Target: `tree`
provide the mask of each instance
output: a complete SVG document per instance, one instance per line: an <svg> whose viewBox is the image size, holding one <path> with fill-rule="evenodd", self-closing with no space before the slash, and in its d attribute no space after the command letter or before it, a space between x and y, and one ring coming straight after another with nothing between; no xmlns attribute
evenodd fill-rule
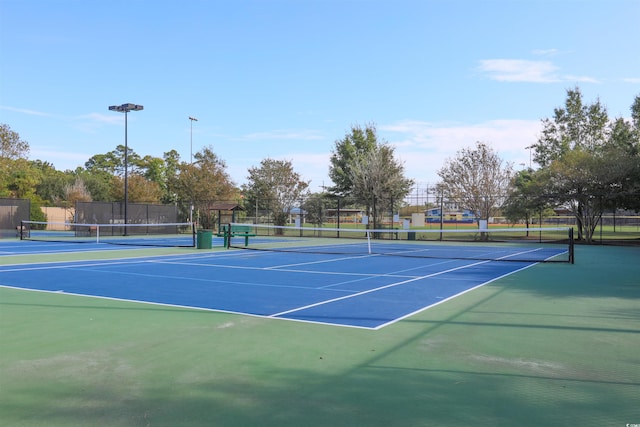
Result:
<svg viewBox="0 0 640 427"><path fill-rule="evenodd" d="M86 170L90 172L105 172L113 176L119 168L122 162L116 155L114 151L108 153L102 154L97 154L91 157L84 165Z"/></svg>
<svg viewBox="0 0 640 427"><path fill-rule="evenodd" d="M14 131L6 124L0 124L0 158L15 160L20 158L25 159L28 157L29 151L29 144L25 141L21 139L18 133Z"/></svg>
<svg viewBox="0 0 640 427"><path fill-rule="evenodd" d="M568 90L564 108L555 108L553 119L544 119L542 135L534 146L535 152L535 159L546 172L546 192L553 196L556 203L571 210L576 219L579 240L592 241L593 232L605 208L619 205L620 195L625 193L629 185L629 179L637 168L637 143L633 139L634 131L622 121L618 120L609 125L606 109L597 101L591 104L583 104L581 91L577 88Z"/></svg>
<svg viewBox="0 0 640 427"><path fill-rule="evenodd" d="M7 124L0 124L0 197L15 197L15 190L9 190L11 185L15 186L15 182L16 174L23 174L26 172L18 170L27 166L26 159L29 152L29 146L27 142L20 139L19 134L11 129Z"/></svg>
<svg viewBox="0 0 640 427"><path fill-rule="evenodd" d="M125 166L124 162L125 154L125 145L118 145L115 150L104 154L98 154L91 157L85 164L85 168L91 172L98 171L102 171L107 172L113 175L125 176ZM131 147L127 147L127 161L128 173L138 173L144 167L144 163L138 154L133 151Z"/></svg>
<svg viewBox="0 0 640 427"><path fill-rule="evenodd" d="M157 182L145 179L145 177L139 174L132 174L129 178L128 183L129 185L128 194L130 202L139 203L159 203L162 194L162 190Z"/></svg>
<svg viewBox="0 0 640 427"><path fill-rule="evenodd" d="M475 149L464 148L458 152L456 157L447 161L445 165L437 172L442 180L438 185L439 191L448 200L457 204L459 208L466 209L474 213L478 220L486 220L495 214L503 203L510 187L513 174L512 165L508 163L504 164L499 155L483 142L477 142Z"/></svg>
<svg viewBox="0 0 640 427"><path fill-rule="evenodd" d="M350 176L351 186L350 193L356 201L362 203L366 206L367 214L373 216L373 229L380 228L382 213L386 210L393 211L409 192L414 182L404 177L404 166L395 159L393 146L385 145L377 145L376 147L356 158L352 163L350 169Z"/></svg>
<svg viewBox="0 0 640 427"><path fill-rule="evenodd" d="M31 162L31 167L40 170L41 179L39 183L36 187L36 192L46 204L58 204L65 200L65 188L70 185L76 180L71 173L63 172L56 170L52 164L38 160Z"/></svg>
<svg viewBox="0 0 640 427"><path fill-rule="evenodd" d="M598 100L591 104L583 104L580 88L568 89L564 108L554 108L554 120L547 118L542 120L543 128L542 135L532 147L534 151L534 161L544 167L573 149L582 149L588 152L593 152L603 145L607 137L606 128L608 121L606 108Z"/></svg>
<svg viewBox="0 0 640 427"><path fill-rule="evenodd" d="M547 170L548 177L547 190L554 195L554 200L572 211L578 222L578 239L588 242L592 242L593 234L609 201L607 197L611 197L611 190L616 187L622 176L626 175L629 167L628 159L620 152L610 152L605 155L595 155L588 151L580 149L574 149L551 163Z"/></svg>
<svg viewBox="0 0 640 427"><path fill-rule="evenodd" d="M81 179L91 196L92 200L97 201L110 202L118 200L122 200L122 196L123 190L119 190L123 187L123 181L105 171L99 170L91 171L80 168L77 168L71 175L76 179Z"/></svg>
<svg viewBox="0 0 640 427"><path fill-rule="evenodd" d="M39 169L32 167L30 162L24 159L19 159L14 162L14 166L8 179L8 183L7 187L11 193L12 197L21 198L32 198L36 193L36 189L41 180L42 175Z"/></svg>
<svg viewBox="0 0 640 427"><path fill-rule="evenodd" d="M205 228L213 228L213 219L210 214L210 207L215 201L232 199L236 194L237 188L226 171L226 164L213 152L213 147L209 146L194 154L194 164L183 162L178 164L175 175L169 177L168 186L169 191L174 194L182 212L189 218L191 210L192 203L196 214L196 219Z"/></svg>
<svg viewBox="0 0 640 427"><path fill-rule="evenodd" d="M314 193L309 195L303 202L301 207L304 211L306 220L317 227L322 227L325 222L327 214L326 208L327 204L327 193Z"/></svg>
<svg viewBox="0 0 640 427"><path fill-rule="evenodd" d="M640 211L640 95L636 96L631 108L632 126L633 131L630 137L632 140L632 151L634 162L634 168L629 177L630 182L629 191L628 190L629 195L634 194L634 195L627 198L625 205L628 208L636 210L636 212Z"/></svg>
<svg viewBox="0 0 640 427"><path fill-rule="evenodd" d="M167 169L165 161L163 158L155 157L147 155L140 159L139 163L140 167L138 173L148 184L145 185L146 194L144 199L156 201L156 203L168 199L168 194Z"/></svg>
<svg viewBox="0 0 640 427"><path fill-rule="evenodd" d="M353 186L351 169L356 161L365 154L375 149L378 144L378 141L375 124L369 124L363 129L358 125L352 126L351 132L342 139L335 142L335 148L330 158L329 176L334 184L330 189L330 192L339 196L346 196L351 193Z"/></svg>
<svg viewBox="0 0 640 427"><path fill-rule="evenodd" d="M342 198L347 197L357 203L364 204L367 215L373 216L373 228L379 228L381 213L387 210L394 210L409 192L414 181L404 178L404 166L395 159L394 149L383 140L379 140L375 124L367 124L364 129L357 125L352 127L350 132L342 139L335 142L335 148L330 159L329 175L335 185L329 189L332 194Z"/></svg>
<svg viewBox="0 0 640 427"><path fill-rule="evenodd" d="M307 195L309 185L309 181L303 181L300 175L294 171L291 161L277 160L268 158L261 161L260 167L253 167L249 169L248 182L242 187L246 203L258 203L267 204L273 213L275 226L284 226L291 210L302 197Z"/></svg>
<svg viewBox="0 0 640 427"><path fill-rule="evenodd" d="M610 196L614 196L610 206L612 209L621 208L632 209L637 211L640 210L640 96L637 95L631 108L631 120L628 121L622 118L618 118L610 125L610 149L624 153L623 165L627 163L628 173L612 190Z"/></svg>
<svg viewBox="0 0 640 427"><path fill-rule="evenodd" d="M175 150L171 150L164 153L163 157L164 165L164 178L165 184L163 188L164 192L161 199L163 203L177 203L177 195L171 186L171 182L175 182L178 172L180 161L179 153Z"/></svg>
<svg viewBox="0 0 640 427"><path fill-rule="evenodd" d="M75 203L79 201L84 202L88 202L92 201L91 196L84 183L81 178L76 178L76 180L71 184L66 185L64 189L65 196L65 200L68 206L71 207L75 206Z"/></svg>
<svg viewBox="0 0 640 427"><path fill-rule="evenodd" d="M523 220L528 228L531 223L533 218L547 207L548 202L541 193L540 184L537 173L529 168L515 174L506 199L502 207L502 211L504 215L510 222L515 223Z"/></svg>

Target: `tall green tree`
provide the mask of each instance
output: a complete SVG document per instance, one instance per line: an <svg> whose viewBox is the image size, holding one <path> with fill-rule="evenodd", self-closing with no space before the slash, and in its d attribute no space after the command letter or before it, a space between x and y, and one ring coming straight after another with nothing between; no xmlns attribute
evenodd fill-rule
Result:
<svg viewBox="0 0 640 427"><path fill-rule="evenodd" d="M145 187L147 191L145 198L149 200L153 199L157 203L168 199L168 190L167 167L164 159L147 155L140 159L140 169L138 173L143 180L152 185L146 185ZM148 191L153 189L153 192Z"/></svg>
<svg viewBox="0 0 640 427"><path fill-rule="evenodd" d="M125 168L125 145L118 145L115 150L107 153L94 155L85 163L85 168L91 172L98 171L102 171L107 172L113 175L117 175L124 176ZM140 173L140 170L144 168L144 163L141 158L131 147L127 147L127 161L128 173Z"/></svg>
<svg viewBox="0 0 640 427"><path fill-rule="evenodd" d="M164 153L163 155L164 165L164 181L165 179L164 193L161 199L163 203L177 203L177 194L172 187L172 182L175 182L177 177L180 163L180 155L175 149Z"/></svg>
<svg viewBox="0 0 640 427"><path fill-rule="evenodd" d="M21 139L19 134L11 129L9 125L5 124L0 124L0 158L4 158L14 160L21 158L25 160L28 156L30 148L28 142Z"/></svg>
<svg viewBox="0 0 640 427"><path fill-rule="evenodd" d="M285 225L291 211L308 193L309 182L303 180L300 174L295 171L291 161L267 158L262 160L259 167L253 167L248 170L247 183L242 186L245 202L251 205L266 206L270 209L273 215L275 225L280 226Z"/></svg>
<svg viewBox="0 0 640 427"><path fill-rule="evenodd" d="M330 159L329 176L334 185L328 190L332 193L338 196L347 196L351 194L353 185L351 169L357 160L376 148L379 144L376 128L374 124L368 124L363 128L358 125L352 126L350 133L346 134L343 139L335 141L335 146Z"/></svg>
<svg viewBox="0 0 640 427"><path fill-rule="evenodd" d="M405 197L409 193L414 182L404 177L404 165L396 159L394 153L394 148L382 143L355 159L350 168L351 194L357 202L363 203L366 207L367 214L372 216L374 229L381 228L382 213L386 211L393 214Z"/></svg>
<svg viewBox="0 0 640 427"><path fill-rule="evenodd" d="M622 152L624 154L623 165L627 164L628 174L623 177L617 185L613 186L610 193L611 205L612 209L620 208L631 209L636 211L640 211L640 96L636 96L634 102L631 107L631 119L618 118L610 125L610 150Z"/></svg>
<svg viewBox="0 0 640 427"><path fill-rule="evenodd" d="M464 148L457 152L456 157L447 161L445 165L437 172L441 179L438 184L439 192L451 202L455 202L459 208L466 209L474 213L477 219L486 220L496 214L504 202L509 191L513 175L512 164L503 162L497 152L484 143L477 142L475 148Z"/></svg>
<svg viewBox="0 0 640 427"><path fill-rule="evenodd" d="M105 172L113 176L119 169L124 162L116 155L115 150L107 153L101 154L97 154L91 157L84 165L86 170L93 173L96 172Z"/></svg>
<svg viewBox="0 0 640 427"><path fill-rule="evenodd" d="M111 202L121 200L119 188L123 185L120 180L116 180L116 177L108 172L103 170L87 170L79 167L71 173L74 179L81 179L90 194L93 201Z"/></svg>
<svg viewBox="0 0 640 427"><path fill-rule="evenodd" d="M542 135L533 146L535 153L534 159L546 173L546 192L553 196L557 204L570 209L576 219L578 238L591 243L594 231L605 209L615 205L621 190L626 187L635 167L633 151L637 146L629 137L634 132L620 121L609 123L606 109L599 101L589 104L584 103L579 88L567 90L567 96L564 107L554 109L554 119L544 119Z"/></svg>
<svg viewBox="0 0 640 427"><path fill-rule="evenodd" d="M128 180L129 187L128 190L128 198L131 203L142 203L159 204L162 194L162 190L159 183L155 181L147 179L142 174L132 174Z"/></svg>
<svg viewBox="0 0 640 427"><path fill-rule="evenodd" d="M190 219L192 204L194 207L194 218L203 228L212 228L214 224L210 207L217 201L233 199L237 193L237 189L226 170L226 163L215 154L212 146L202 148L199 152L194 154L194 163L183 162L177 165L177 173L169 179L169 188L174 193L180 209L185 219Z"/></svg>
<svg viewBox="0 0 640 427"><path fill-rule="evenodd" d="M18 175L24 175L26 172L19 169L27 167L26 159L29 153L29 144L25 141L21 139L19 134L11 129L9 125L5 124L0 124L0 197L15 197L16 185L15 180ZM14 189L10 190L11 185Z"/></svg>
<svg viewBox="0 0 640 427"><path fill-rule="evenodd" d="M318 227L322 227L327 218L327 208L329 201L326 193L312 193L304 201L301 206L305 213L306 221Z"/></svg>
<svg viewBox="0 0 640 427"><path fill-rule="evenodd" d="M8 180L8 187L13 197L22 198L32 198L36 193L36 189L41 181L42 175L40 170L32 166L31 162L24 159L19 159L14 162L14 166Z"/></svg>
<svg viewBox="0 0 640 427"><path fill-rule="evenodd" d="M404 167L395 157L394 149L385 141L378 138L376 126L371 122L364 127L356 125L341 140L337 140L330 159L329 175L334 184L330 189L330 193L339 197L343 200L347 199L365 206L366 213L373 219L373 228L380 228L381 214L386 211L393 211L410 191L413 181L404 177Z"/></svg>
<svg viewBox="0 0 640 427"><path fill-rule="evenodd" d="M32 167L40 171L41 180L36 187L36 192L46 204L51 205L59 204L65 200L65 188L70 185L76 180L71 173L56 170L53 164L39 160L30 162Z"/></svg>
<svg viewBox="0 0 640 427"><path fill-rule="evenodd" d="M607 125L609 120L606 109L598 100L590 104L584 104L581 90L577 87L567 90L567 95L564 107L555 108L553 119L547 118L542 120L543 129L540 138L531 146L534 150L534 161L544 168L553 161L561 157L568 152L574 149L580 149L591 153L602 147L607 138Z"/></svg>
<svg viewBox="0 0 640 427"><path fill-rule="evenodd" d="M549 211L552 201L546 196L540 172L527 168L516 173L512 180L512 184L509 188L508 195L502 206L502 214L512 223L517 223L524 220L527 229L532 222L533 218Z"/></svg>

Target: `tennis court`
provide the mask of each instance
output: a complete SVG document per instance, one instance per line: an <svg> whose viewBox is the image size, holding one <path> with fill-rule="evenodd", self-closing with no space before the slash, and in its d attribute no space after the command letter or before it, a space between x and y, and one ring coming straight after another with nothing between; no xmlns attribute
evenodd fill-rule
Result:
<svg viewBox="0 0 640 427"><path fill-rule="evenodd" d="M369 253L349 246L350 253L325 253L327 248L305 252L305 237L293 248L274 235L253 237L249 248L266 250L224 249L217 239L212 250L0 240L0 418L8 425L35 426L154 426L197 425L236 426L429 426L472 425L621 426L640 422L639 404L640 292L640 247L577 246L575 262L543 263L528 259L511 244L496 244L493 253L475 243L472 254L461 255L467 245L460 245L450 258L422 254L415 258L416 247L433 250L435 245L418 242L382 242L409 254ZM564 249L528 246L528 258L565 257Z"/></svg>
<svg viewBox="0 0 640 427"><path fill-rule="evenodd" d="M533 263L514 261L524 252L519 248L505 248L475 247L470 255L471 259L425 259L365 254L341 255L318 253L262 251L258 252L237 250L222 252L120 259L10 265L0 267L0 284L16 288L237 313L283 319L376 329L380 328L502 277L528 267ZM54 253L71 249L59 244L29 241L29 246L14 246L15 250L23 253L27 250ZM415 252L424 249L424 245L406 245L390 242L394 250ZM563 251L536 249L544 259L558 255ZM97 250L102 244L79 245L83 251ZM460 253L469 247L447 247L443 250ZM509 259L513 262L491 261L492 258ZM428 252L438 251L437 247L429 246ZM478 253L487 259L478 261ZM310 246L303 246L300 251L309 250ZM1 253L11 252L6 246Z"/></svg>

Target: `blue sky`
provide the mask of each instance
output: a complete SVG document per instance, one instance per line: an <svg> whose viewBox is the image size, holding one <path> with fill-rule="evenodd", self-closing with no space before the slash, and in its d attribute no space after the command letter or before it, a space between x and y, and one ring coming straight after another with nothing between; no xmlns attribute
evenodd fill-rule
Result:
<svg viewBox="0 0 640 427"><path fill-rule="evenodd" d="M236 184L245 182L247 170L265 158L290 160L314 191L330 183L327 172L332 148L356 124L376 123L379 137L395 146L397 158L404 163L406 175L423 186L438 182L437 170L460 149L484 141L518 169L530 162L527 147L538 139L541 121L564 103L567 89L579 86L587 103L600 99L612 117L629 117L634 97L640 94L640 0L583 1L575 0L384 0L148 0L0 0L0 119L31 145L30 158L48 161L61 170L77 168L94 155L108 152L124 142L124 115L108 111L108 106L131 102L143 105L145 111L128 113L128 143L137 154L159 156L174 148L184 160L190 159L190 115L199 119L193 123L193 152L212 145Z"/></svg>

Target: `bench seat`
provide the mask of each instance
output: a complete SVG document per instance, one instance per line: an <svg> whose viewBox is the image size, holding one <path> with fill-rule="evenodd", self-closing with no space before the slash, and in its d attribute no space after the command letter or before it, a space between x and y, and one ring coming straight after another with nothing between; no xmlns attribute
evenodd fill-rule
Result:
<svg viewBox="0 0 640 427"><path fill-rule="evenodd" d="M249 242L249 237L255 237L256 235L253 231L252 227L248 225L232 225L230 233L228 230L230 225L225 224L221 226L221 228L216 234L217 237L224 237L224 246L229 248L230 242L230 238L235 237L245 237L245 246L248 246Z"/></svg>

